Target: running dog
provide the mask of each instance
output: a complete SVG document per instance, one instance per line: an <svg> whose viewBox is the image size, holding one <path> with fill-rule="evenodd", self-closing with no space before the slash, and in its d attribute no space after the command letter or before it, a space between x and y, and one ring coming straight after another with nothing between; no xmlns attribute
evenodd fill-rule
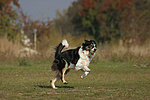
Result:
<svg viewBox="0 0 150 100"><path fill-rule="evenodd" d="M85 40L85 41L82 45L74 49L70 49L62 52L62 51L64 48L68 48L69 46L69 45L66 39L65 39L55 48L56 50L55 55L55 59L54 59L51 69L54 71L56 71L56 77L50 81L50 83L53 89L57 89L56 85L55 87L55 82L60 79L61 79L61 80L64 84L68 84L69 83L65 80L65 76L69 71L71 69L75 69L76 71L81 70L85 73L80 77L82 78L86 77L91 70L88 67L91 61L94 56L97 49L97 46L95 41L93 40L89 40L91 41Z"/></svg>

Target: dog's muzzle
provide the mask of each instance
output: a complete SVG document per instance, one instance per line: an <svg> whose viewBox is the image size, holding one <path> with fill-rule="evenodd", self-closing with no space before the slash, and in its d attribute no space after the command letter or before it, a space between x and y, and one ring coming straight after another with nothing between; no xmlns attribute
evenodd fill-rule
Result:
<svg viewBox="0 0 150 100"><path fill-rule="evenodd" d="M95 52L94 51L90 51L91 54L93 55Z"/></svg>
<svg viewBox="0 0 150 100"><path fill-rule="evenodd" d="M90 54L94 55L94 53L95 53L97 49L95 47L94 49L90 51Z"/></svg>

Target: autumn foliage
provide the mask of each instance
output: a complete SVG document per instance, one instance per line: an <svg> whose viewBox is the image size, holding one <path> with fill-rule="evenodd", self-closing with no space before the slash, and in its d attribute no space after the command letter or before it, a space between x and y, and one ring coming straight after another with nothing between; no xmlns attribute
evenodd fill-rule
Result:
<svg viewBox="0 0 150 100"><path fill-rule="evenodd" d="M51 34L55 34L50 31L53 29L53 31L56 30L56 32L60 33L60 36L70 34L73 36L77 36L83 34L87 34L91 36L99 43L104 43L114 41L118 41L121 39L125 40L130 39L134 40L135 41L139 40L143 42L143 40L146 40L149 35L150 31L149 26L150 28L150 17L149 19L150 13L150 1L146 0L91 0L80 0L74 1L70 7L62 12L57 11L58 17L53 20L48 19L47 17L47 21L33 20L30 19L30 17L26 16L20 8L20 6L18 2L18 0L1 0L0 3L0 29L1 27L0 35L2 36L6 34L10 40L15 40L15 38L19 33L20 29L23 29L29 38L33 39L33 29L37 29L37 35L38 43L43 44L47 44L45 40L49 38ZM17 7L19 10L17 11L13 9L13 6Z"/></svg>
<svg viewBox="0 0 150 100"><path fill-rule="evenodd" d="M91 35L93 35L98 42L100 42L104 43L105 41L109 41L113 39L111 38L119 38L120 36L119 31L120 33L119 27L121 20L126 20L124 19L123 19L123 15L124 11L129 10L133 6L132 2L134 1L132 0L78 0L76 3L80 6L77 11L75 16L74 17L72 21L77 25L74 26L79 27L78 25L80 25L80 28L85 31ZM71 7L70 9L72 9Z"/></svg>
<svg viewBox="0 0 150 100"><path fill-rule="evenodd" d="M12 4L13 2L13 5L19 8L20 8L20 6L18 2L18 0L1 0L0 3L0 13L2 17L4 14L8 14L9 15L13 13L12 8L11 2Z"/></svg>
<svg viewBox="0 0 150 100"><path fill-rule="evenodd" d="M16 30L17 32L17 27L18 27L16 23L16 20L19 19L18 16L17 12L13 9L13 7L14 6L16 6L19 10L20 6L18 3L18 0L0 0L0 36L2 36L7 35L9 39L14 40L15 36L16 38L17 33ZM11 3L12 3L14 5L12 6Z"/></svg>

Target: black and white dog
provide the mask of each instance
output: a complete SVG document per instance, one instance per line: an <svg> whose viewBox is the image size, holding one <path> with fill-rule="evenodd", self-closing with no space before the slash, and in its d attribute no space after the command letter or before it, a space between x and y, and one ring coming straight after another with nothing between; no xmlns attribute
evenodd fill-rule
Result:
<svg viewBox="0 0 150 100"><path fill-rule="evenodd" d="M85 40L85 43L82 44L82 46L80 46L75 49L70 49L63 52L62 53L62 49L67 48L68 48L69 45L66 39L64 39L56 48L55 57L55 61L54 59L53 63L52 67L51 67L53 71L57 71L55 72L57 73L55 78L50 81L51 85L53 89L57 89L56 85L55 87L55 83L58 79L62 79L61 80L64 84L68 84L64 77L68 72L71 69L75 69L76 71L81 70L85 73L80 77L83 78L91 71L88 67L91 61L94 56L97 49L97 46L95 41L93 40L87 41L89 40Z"/></svg>

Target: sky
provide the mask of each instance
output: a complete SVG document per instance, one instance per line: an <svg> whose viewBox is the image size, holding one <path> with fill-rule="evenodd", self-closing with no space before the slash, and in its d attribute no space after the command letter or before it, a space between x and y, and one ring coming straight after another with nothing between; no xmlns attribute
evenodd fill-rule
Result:
<svg viewBox="0 0 150 100"><path fill-rule="evenodd" d="M39 20L43 21L47 20L48 16L49 17L51 21L52 20L56 17L56 10L60 9L58 10L63 11L61 10L66 9L71 5L73 1L78 1L76 0L19 0L19 2L20 6L24 13L28 16L33 20Z"/></svg>

